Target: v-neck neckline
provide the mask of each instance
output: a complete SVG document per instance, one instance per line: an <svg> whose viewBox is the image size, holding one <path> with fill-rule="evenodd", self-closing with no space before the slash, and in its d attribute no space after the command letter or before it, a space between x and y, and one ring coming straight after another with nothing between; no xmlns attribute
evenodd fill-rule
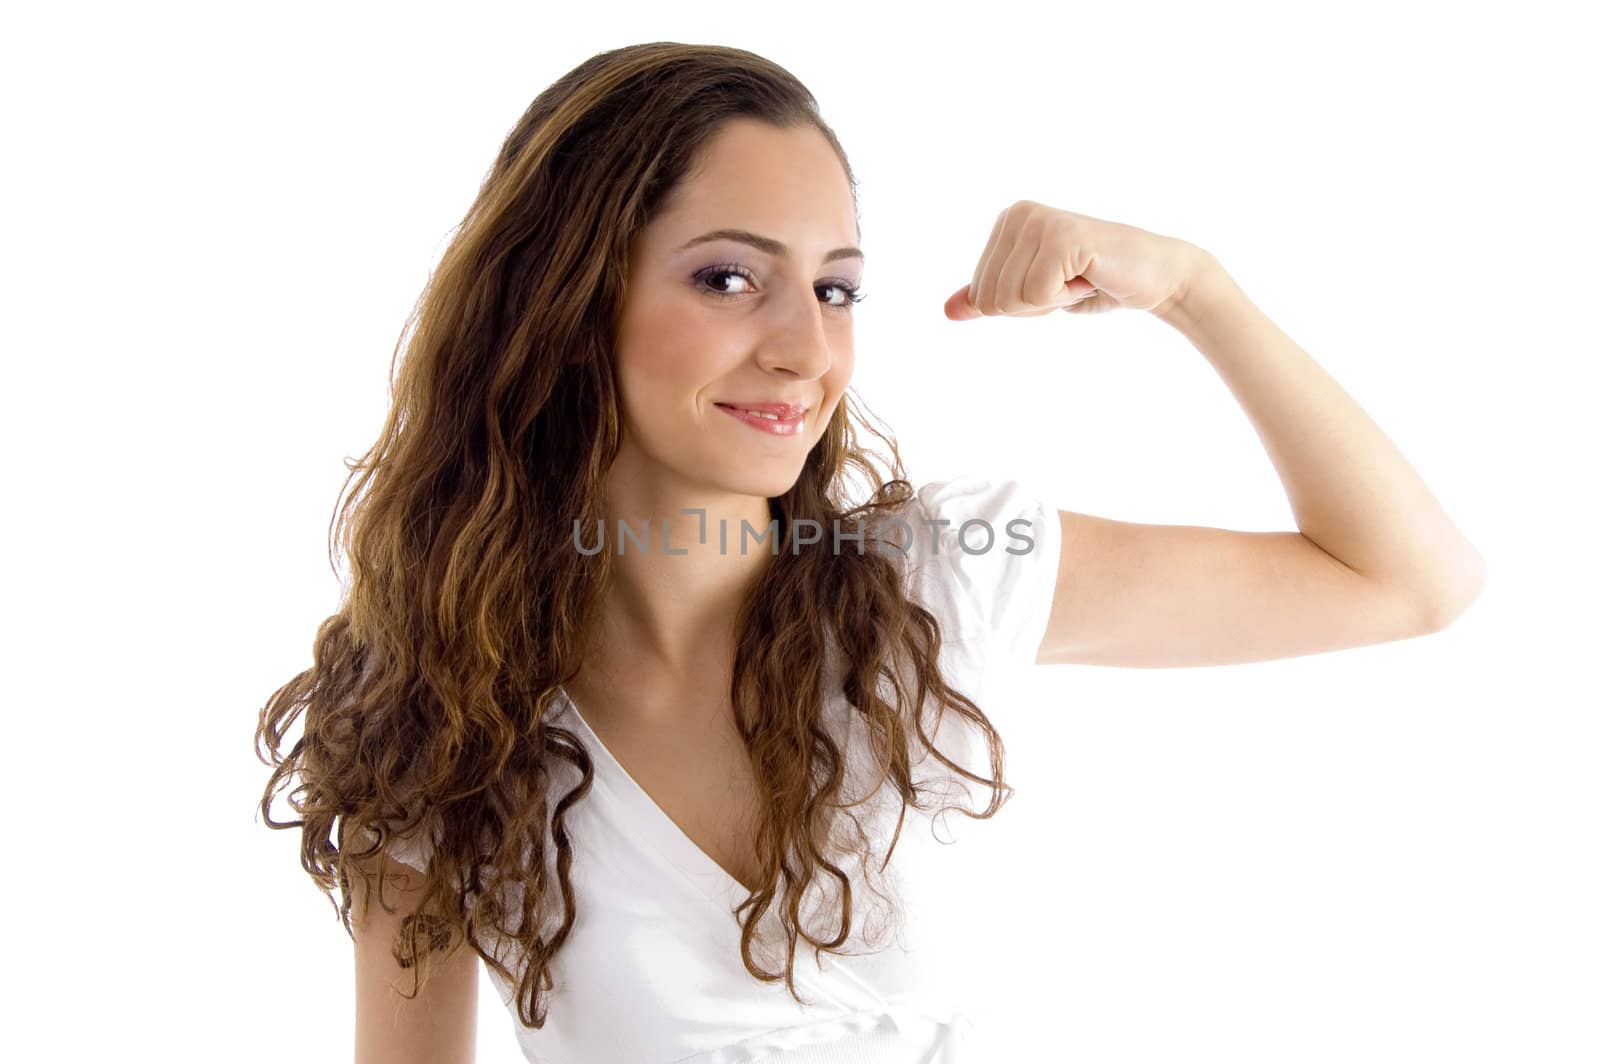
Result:
<svg viewBox="0 0 1600 1064"><path fill-rule="evenodd" d="M716 904L731 908L750 891L698 844L678 825L620 762L583 716L577 704L563 686L559 691L587 745L594 751L596 768L611 782L613 792L628 805L635 821L651 837L663 854Z"/></svg>

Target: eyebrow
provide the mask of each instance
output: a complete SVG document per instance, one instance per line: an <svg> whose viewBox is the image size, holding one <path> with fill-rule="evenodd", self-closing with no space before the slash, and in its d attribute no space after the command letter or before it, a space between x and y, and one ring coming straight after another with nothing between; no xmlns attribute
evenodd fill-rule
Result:
<svg viewBox="0 0 1600 1064"><path fill-rule="evenodd" d="M741 229L725 228L709 232L695 238L676 248L674 252L680 252L709 241L720 239L732 240L750 245L767 254L780 257L788 254L789 248L782 242ZM851 246L832 249L823 256L824 263L853 256L864 261L865 255L859 248Z"/></svg>

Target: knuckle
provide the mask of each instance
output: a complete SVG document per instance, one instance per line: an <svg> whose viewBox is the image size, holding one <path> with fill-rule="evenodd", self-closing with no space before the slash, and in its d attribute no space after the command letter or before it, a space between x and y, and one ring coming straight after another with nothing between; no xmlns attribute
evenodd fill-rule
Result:
<svg viewBox="0 0 1600 1064"><path fill-rule="evenodd" d="M1053 236L1063 236L1070 232L1073 227L1073 220L1071 216L1062 212L1052 212L1046 220L1046 228Z"/></svg>

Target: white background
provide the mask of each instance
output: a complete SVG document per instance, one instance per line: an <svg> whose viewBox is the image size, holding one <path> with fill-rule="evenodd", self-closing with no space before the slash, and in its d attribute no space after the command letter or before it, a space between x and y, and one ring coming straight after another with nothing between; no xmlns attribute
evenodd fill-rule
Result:
<svg viewBox="0 0 1600 1064"><path fill-rule="evenodd" d="M297 832L270 832L254 814L267 775L251 743L267 695L308 664L314 627L339 605L325 537L348 457L366 450L385 413L389 360L406 314L508 131L537 91L597 50L658 39L743 46L783 63L814 91L860 176L868 300L858 308L856 391L896 431L917 482L966 471L1026 479L1058 507L1128 520L1267 530L1295 528L1274 469L1228 389L1180 334L1141 312L949 323L940 307L970 276L998 211L1023 197L1199 243L1379 422L1490 563L1487 591L1461 622L1427 638L1265 664L1203 669L1040 668L994 715L1004 725L1018 797L994 827L1005 836L990 895L973 898L974 919L993 921L992 1023L1021 1060L1092 1062L1591 1062L1600 1058L1600 935L1593 523L1596 243L1593 41L1553 5L1059 4L1021 5L51 5L12 15L5 38L4 442L8 473L8 883L13 899L6 1038L12 1059L349 1060L353 1026L351 943L299 864ZM518 1061L509 1016L484 978L479 1061Z"/></svg>

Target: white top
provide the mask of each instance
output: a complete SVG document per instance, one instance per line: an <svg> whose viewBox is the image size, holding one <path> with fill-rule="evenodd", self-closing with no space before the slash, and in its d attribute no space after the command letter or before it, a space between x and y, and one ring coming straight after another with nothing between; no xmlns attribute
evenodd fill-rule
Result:
<svg viewBox="0 0 1600 1064"><path fill-rule="evenodd" d="M818 955L801 941L796 953L794 977L805 1007L796 1003L782 983L761 983L745 970L735 909L745 890L678 828L607 750L568 697L555 700L548 718L578 735L594 761L593 789L566 816L575 850L571 874L579 911L571 933L554 960L544 1028L526 1028L517 1020L513 987L491 971L527 1061L553 1064L972 1064L973 1023L958 1007L968 973L941 943L941 928L953 928L971 908L972 889L961 890L961 876L976 873L948 841L977 822L955 811L934 818L910 806L888 870L870 874L891 901L886 908L865 884L859 860L851 865L853 923L848 956ZM922 486L906 519L911 593L939 619L944 639L940 665L948 682L997 720L984 698L986 667L1032 664L1049 616L1060 547L1058 516L1018 483L965 476ZM877 782L878 771L862 760L866 739L841 691L824 711L835 736L847 735L848 785ZM946 756L987 777L987 748L977 732L949 712L934 739ZM955 800L979 812L988 804L989 790L962 780L929 758L916 767L917 778L948 787L934 810ZM901 805L891 786L857 813L880 863ZM768 971L781 969L783 937L771 912L761 925L776 947L755 957ZM390 854L420 869L426 864L426 843L400 839ZM806 912L832 912L829 880L814 886ZM819 931L834 925L812 915L805 925Z"/></svg>

